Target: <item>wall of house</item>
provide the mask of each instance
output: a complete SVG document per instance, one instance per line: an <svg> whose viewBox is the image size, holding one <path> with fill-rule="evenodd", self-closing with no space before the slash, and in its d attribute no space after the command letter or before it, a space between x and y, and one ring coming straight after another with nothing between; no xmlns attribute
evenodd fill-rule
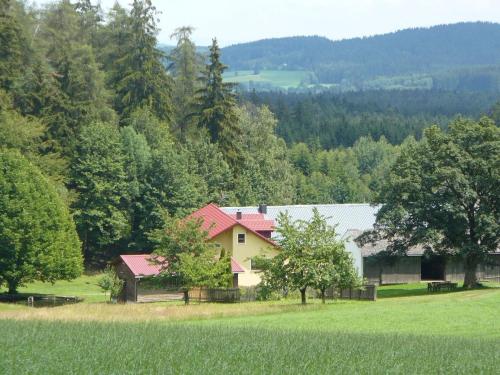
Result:
<svg viewBox="0 0 500 375"><path fill-rule="evenodd" d="M383 260L372 257L367 257L363 258L363 277L366 278L369 284L386 284L409 283L420 282L421 278L421 256L406 256L396 258L390 261Z"/></svg>
<svg viewBox="0 0 500 375"><path fill-rule="evenodd" d="M238 286L250 286L257 285L261 280L259 272L251 269L251 258L258 256L265 256L272 257L277 254L277 250L271 246L268 242L239 225L237 225L213 239L213 241L218 243L227 250L230 251L232 256L236 262L241 265L245 272L238 274ZM246 240L244 244L238 244L238 234L244 233Z"/></svg>
<svg viewBox="0 0 500 375"><path fill-rule="evenodd" d="M228 231L222 233L210 241L218 244L227 251L229 251L232 255L233 251L233 235L232 230L228 230Z"/></svg>
<svg viewBox="0 0 500 375"><path fill-rule="evenodd" d="M357 244L351 239L350 239L345 242L345 249L352 255L353 261L354 266L358 272L358 274L361 278L363 275L363 259L362 255L361 250Z"/></svg>

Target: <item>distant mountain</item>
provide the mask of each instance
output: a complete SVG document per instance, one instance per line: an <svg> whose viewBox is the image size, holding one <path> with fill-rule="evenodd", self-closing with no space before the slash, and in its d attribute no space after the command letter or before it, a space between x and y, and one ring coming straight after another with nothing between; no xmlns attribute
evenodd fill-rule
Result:
<svg viewBox="0 0 500 375"><path fill-rule="evenodd" d="M496 91L500 90L500 24L494 23L476 22L474 23L461 23L423 28L408 29L377 36L336 41L317 36L268 39L223 48L222 59L233 71L252 71L256 73L265 70L304 70L312 73L308 83L313 84L334 84L363 89L387 85L417 88L462 89Z"/></svg>

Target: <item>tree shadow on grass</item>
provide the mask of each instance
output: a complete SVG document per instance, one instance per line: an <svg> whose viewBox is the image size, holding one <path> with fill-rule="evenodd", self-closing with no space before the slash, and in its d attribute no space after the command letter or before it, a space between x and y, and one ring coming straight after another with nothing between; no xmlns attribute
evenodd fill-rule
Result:
<svg viewBox="0 0 500 375"><path fill-rule="evenodd" d="M428 291L427 283L421 283L417 284L400 284L388 285L380 287L377 292L377 299L393 298L404 297L417 296L438 295L456 293L464 292L470 290L462 288L460 285L457 289L449 291L448 290L432 292ZM494 284L485 283L475 289L487 289L496 288L500 287L500 284Z"/></svg>

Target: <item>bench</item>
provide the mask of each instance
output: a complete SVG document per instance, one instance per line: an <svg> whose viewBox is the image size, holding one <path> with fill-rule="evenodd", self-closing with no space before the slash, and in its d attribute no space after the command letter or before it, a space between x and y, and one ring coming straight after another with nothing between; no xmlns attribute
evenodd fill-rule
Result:
<svg viewBox="0 0 500 375"><path fill-rule="evenodd" d="M458 283L454 283L449 281L444 281L446 282L429 282L428 285L428 292L432 292L447 291L452 291L457 289Z"/></svg>

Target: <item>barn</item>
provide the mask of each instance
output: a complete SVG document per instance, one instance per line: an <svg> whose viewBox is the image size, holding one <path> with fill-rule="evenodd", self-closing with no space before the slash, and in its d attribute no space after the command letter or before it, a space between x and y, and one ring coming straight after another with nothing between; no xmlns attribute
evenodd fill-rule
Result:
<svg viewBox="0 0 500 375"><path fill-rule="evenodd" d="M309 220L312 216L314 207L325 217L330 225L335 226L339 237L345 241L346 249L352 254L355 266L360 276L366 279L371 284L413 283L428 280L464 281L464 269L462 260L457 257L448 257L425 254L424 248L420 246L409 248L405 256L383 257L379 255L387 248L387 241L380 241L375 244L367 244L360 246L355 239L365 231L373 229L379 207L368 204L321 204L319 205L305 205L236 207L226 207L221 209L230 215L240 211L244 214L261 213L267 219L276 221L280 213L288 213L293 220ZM477 272L480 280L495 280L500 281L500 252L490 254L487 262L479 266Z"/></svg>

